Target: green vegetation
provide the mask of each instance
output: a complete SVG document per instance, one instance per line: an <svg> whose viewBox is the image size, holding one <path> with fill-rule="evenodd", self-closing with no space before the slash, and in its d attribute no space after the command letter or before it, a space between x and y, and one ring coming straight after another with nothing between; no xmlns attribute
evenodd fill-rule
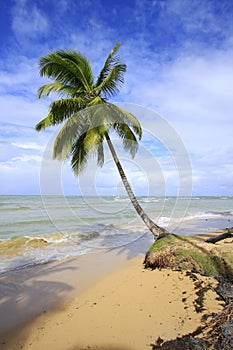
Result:
<svg viewBox="0 0 233 350"><path fill-rule="evenodd" d="M165 248L170 246L170 247L178 241L176 240L180 237L175 235L174 234L170 234L162 239L157 240L151 247L149 251L149 252L153 253L152 252L161 250L165 249ZM183 236L179 236L181 237Z"/></svg>
<svg viewBox="0 0 233 350"><path fill-rule="evenodd" d="M212 256L208 254L205 252L197 250L178 248L177 250L178 254L178 258L182 261L182 259L188 260L192 261L193 269L205 275L211 275L215 276L219 274L219 272L221 269L221 263L218 257L216 256Z"/></svg>
<svg viewBox="0 0 233 350"><path fill-rule="evenodd" d="M160 268L170 268L176 270L187 270L200 273L200 274L210 276L222 276L226 278L233 279L233 257L232 242L217 244L210 244L205 242L203 237L199 236L194 237L180 236L172 234L157 241L153 244L146 255L144 264L146 268L153 268L151 269Z"/></svg>

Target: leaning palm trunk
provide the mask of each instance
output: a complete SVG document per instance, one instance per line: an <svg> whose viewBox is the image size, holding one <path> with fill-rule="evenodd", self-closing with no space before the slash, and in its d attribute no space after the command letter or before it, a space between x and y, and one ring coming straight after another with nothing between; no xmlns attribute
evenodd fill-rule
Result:
<svg viewBox="0 0 233 350"><path fill-rule="evenodd" d="M135 209L145 224L152 233L156 241L157 240L167 235L170 233L163 228L155 224L148 216L138 202L134 194L130 185L116 153L108 133L105 133L105 137L111 153L118 170L125 188L128 195Z"/></svg>

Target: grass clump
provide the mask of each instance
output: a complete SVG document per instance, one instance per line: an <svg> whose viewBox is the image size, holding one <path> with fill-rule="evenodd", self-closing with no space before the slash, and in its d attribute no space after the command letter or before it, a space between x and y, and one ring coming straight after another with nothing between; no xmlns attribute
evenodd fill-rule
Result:
<svg viewBox="0 0 233 350"><path fill-rule="evenodd" d="M192 249L187 250L182 248L177 248L178 258L181 262L185 260L186 261L190 261L192 269L192 270L196 271L204 275L213 276L217 276L219 273L219 269L221 269L221 264L219 260L216 256L212 256L204 252Z"/></svg>
<svg viewBox="0 0 233 350"><path fill-rule="evenodd" d="M171 247L173 245L177 242L178 236L173 234L171 234L169 235L164 237L158 240L150 247L149 252L159 251L168 248L166 247Z"/></svg>

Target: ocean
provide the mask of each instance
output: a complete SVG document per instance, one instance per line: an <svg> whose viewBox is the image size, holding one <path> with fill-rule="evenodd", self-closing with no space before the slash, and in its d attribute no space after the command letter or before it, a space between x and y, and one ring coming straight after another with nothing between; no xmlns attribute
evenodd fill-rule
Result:
<svg viewBox="0 0 233 350"><path fill-rule="evenodd" d="M66 197L58 196L0 196L0 273L22 268L55 260L60 260L89 253L97 250L110 249L118 247L123 247L148 235L148 230L138 216L129 199L125 197L86 197L70 196ZM138 197L139 202L149 216L159 225L176 234L191 235L206 233L233 226L233 197L194 197L190 198L174 197Z"/></svg>

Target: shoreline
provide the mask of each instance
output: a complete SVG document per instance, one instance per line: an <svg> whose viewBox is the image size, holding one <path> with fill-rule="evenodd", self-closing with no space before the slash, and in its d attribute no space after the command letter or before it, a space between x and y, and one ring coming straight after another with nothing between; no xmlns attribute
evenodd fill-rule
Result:
<svg viewBox="0 0 233 350"><path fill-rule="evenodd" d="M145 251L141 242L137 242L136 246L127 249L106 251L83 256L79 259L69 259L61 263L50 263L42 269L38 266L38 274L27 277L25 294L21 293L17 303L1 314L0 324L6 324L6 313L11 314L14 308L22 313L29 307L38 306L42 307L39 313L37 307L37 315L21 322L12 329L4 332L0 336L1 350L39 350L46 348L54 350L148 350L159 338L165 341L179 337L194 331L203 323L202 318L205 314L209 321L210 314L221 312L223 304L215 290L217 282L214 278L197 275L196 280L184 272L168 270L145 270L143 266ZM202 309L198 311L198 293L204 289ZM31 300L27 287L31 288ZM149 247L150 243L145 241L144 245ZM18 316L13 312L13 317Z"/></svg>
<svg viewBox="0 0 233 350"><path fill-rule="evenodd" d="M99 247L115 247L129 243L147 231L145 226L128 200L121 198L117 200L113 197L87 197L62 197L52 196L46 197L44 202L41 196L25 196L1 197L1 209L3 216L1 225L0 254L1 258L0 265L0 273L32 265L65 259L69 256L75 257ZM189 236L209 232L232 225L233 219L233 213L231 209L233 205L233 197L189 197L187 208L187 198L177 197L143 197L139 196L138 199L147 213L160 226L165 228L170 232L177 234Z"/></svg>
<svg viewBox="0 0 233 350"><path fill-rule="evenodd" d="M41 266L52 263L62 262L71 259L77 259L84 255L92 254L96 252L114 250L121 250L123 246L129 247L131 244L133 247L138 240L148 240L154 242L151 234L147 232L142 233L138 237L129 242L113 245L108 247L107 244L105 247L92 245L86 245L87 251L80 251L76 254L72 254L68 251L66 255L62 257L55 257L56 255L41 261L33 260L25 261L21 261L21 254L23 254L23 248L32 247L32 251L29 252L29 257L31 252L35 252L39 248L43 249L53 244L52 242L47 241L49 235L37 236L32 236L12 237L14 238L5 240L9 243L5 244L4 240L0 242L0 255L3 259L0 263L0 277L5 274L14 273L14 272ZM201 219L198 223L196 219L190 219L187 221L185 220L177 226L175 230L168 231L177 235L183 235L188 237L193 236L197 236L210 234L226 229L222 219L217 219L211 220L212 225L209 227L210 223L208 219ZM9 252L9 256L14 260L9 261L9 266L4 269L3 265L4 259L8 254L4 255L4 252ZM25 239L29 242L23 242L22 250L14 250L18 243L13 241L15 240ZM62 233L54 232L50 235L53 239L57 236L60 236ZM232 223L229 219L225 224ZM40 257L40 253L44 253L43 251L38 253ZM75 245L72 249L76 249ZM146 253L146 251L142 251L142 253ZM20 259L16 259L19 255ZM85 242L82 246L85 247ZM80 249L79 244L77 249Z"/></svg>

